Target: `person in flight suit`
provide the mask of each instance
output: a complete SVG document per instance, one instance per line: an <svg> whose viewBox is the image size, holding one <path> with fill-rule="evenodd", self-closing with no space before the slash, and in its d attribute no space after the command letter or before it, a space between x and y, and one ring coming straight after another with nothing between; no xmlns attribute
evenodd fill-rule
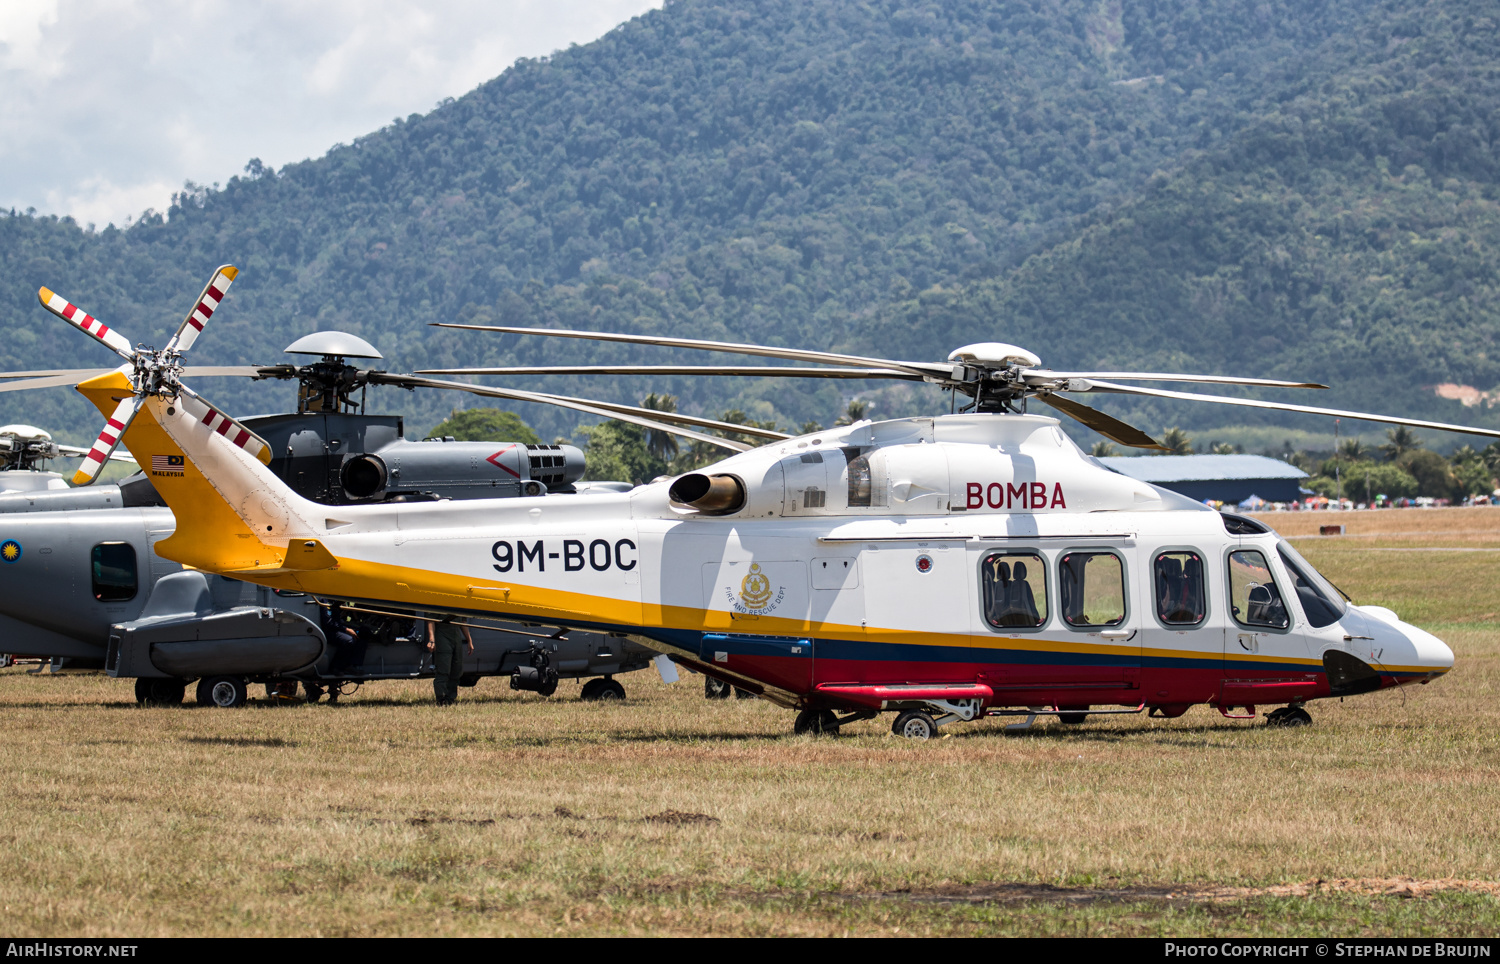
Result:
<svg viewBox="0 0 1500 964"><path fill-rule="evenodd" d="M432 655L435 673L433 683L437 706L456 703L459 683L463 673L464 653L460 644L465 642L470 653L475 649L467 624L455 624L452 614L440 617L429 618L427 622L427 649Z"/></svg>

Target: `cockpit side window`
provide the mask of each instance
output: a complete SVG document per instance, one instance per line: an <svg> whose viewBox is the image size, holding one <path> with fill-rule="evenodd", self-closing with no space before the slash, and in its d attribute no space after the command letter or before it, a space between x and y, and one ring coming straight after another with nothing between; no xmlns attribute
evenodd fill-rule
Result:
<svg viewBox="0 0 1500 964"><path fill-rule="evenodd" d="M1110 552L1080 552L1067 553L1059 561L1059 588L1063 618L1073 628L1120 625L1126 617L1124 571L1121 558Z"/></svg>
<svg viewBox="0 0 1500 964"><path fill-rule="evenodd" d="M1281 558L1292 578L1296 595L1309 624L1316 628L1321 628L1336 622L1346 610L1341 598L1319 584L1324 581L1316 578L1316 571L1289 546L1283 544L1277 548Z"/></svg>
<svg viewBox="0 0 1500 964"><path fill-rule="evenodd" d="M988 625L994 628L1036 628L1045 624L1048 613L1045 563L1036 553L995 551L985 556L981 563L981 583L983 614Z"/></svg>
<svg viewBox="0 0 1500 964"><path fill-rule="evenodd" d="M132 599L137 594L138 582L136 555L132 545L122 542L108 542L94 546L91 553L91 577L93 593L98 600L105 602L118 602Z"/></svg>
<svg viewBox="0 0 1500 964"><path fill-rule="evenodd" d="M1254 550L1237 550L1228 556L1228 572L1230 587L1231 612L1238 623L1247 627L1283 630L1289 628L1290 622L1283 599L1263 554Z"/></svg>
<svg viewBox="0 0 1500 964"><path fill-rule="evenodd" d="M1204 562L1198 553L1187 550L1173 550L1157 554L1154 565L1155 592L1158 618L1165 626L1189 627L1201 624L1207 615Z"/></svg>

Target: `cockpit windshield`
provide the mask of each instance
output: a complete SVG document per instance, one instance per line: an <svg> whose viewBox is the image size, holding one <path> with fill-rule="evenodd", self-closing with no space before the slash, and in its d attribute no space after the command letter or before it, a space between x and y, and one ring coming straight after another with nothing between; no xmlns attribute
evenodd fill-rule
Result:
<svg viewBox="0 0 1500 964"><path fill-rule="evenodd" d="M1341 593L1309 564L1287 541L1280 541L1278 545L1278 551L1285 566L1293 579L1296 595L1310 624L1318 629L1334 622L1348 610Z"/></svg>

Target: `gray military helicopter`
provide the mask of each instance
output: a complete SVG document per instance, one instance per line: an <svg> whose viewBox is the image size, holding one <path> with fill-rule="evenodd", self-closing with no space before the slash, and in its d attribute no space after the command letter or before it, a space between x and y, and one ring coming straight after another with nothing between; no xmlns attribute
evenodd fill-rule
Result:
<svg viewBox="0 0 1500 964"><path fill-rule="evenodd" d="M272 694L290 696L300 682L309 699L334 698L367 681L431 676L423 626L414 612L272 590L179 566L156 555L153 546L173 533L176 522L143 472L115 484L68 488L59 474L40 470L42 461L67 455L86 458L75 480L95 478L104 459L86 449L57 445L40 429L18 425L9 437L0 429L1 476L18 480L0 492L0 650L52 660L53 669L102 666L110 676L136 679L136 698L142 704L180 704L190 681L197 678L197 702L232 708L246 702L250 683L264 683ZM584 454L574 446L406 439L402 417L365 412L367 386L438 387L488 396L558 404L741 450L747 445L682 427L686 425L744 433L745 427L629 406L443 381L356 367L352 360L382 358L370 343L347 333L324 330L298 339L285 352L316 357L310 364L194 368L195 375L297 380L297 412L244 418L243 422L271 446L270 468L302 496L332 507L368 503L549 496L587 499L589 491L621 491L628 483L584 483ZM466 658L464 683L508 674L512 688L552 695L560 679L590 677L579 694L585 699L619 699L626 693L614 676L656 663L664 678L676 679L672 665L653 651L618 636L483 619L470 622L476 650ZM71 384L98 371L0 373L0 392ZM104 457L133 461L111 449Z"/></svg>

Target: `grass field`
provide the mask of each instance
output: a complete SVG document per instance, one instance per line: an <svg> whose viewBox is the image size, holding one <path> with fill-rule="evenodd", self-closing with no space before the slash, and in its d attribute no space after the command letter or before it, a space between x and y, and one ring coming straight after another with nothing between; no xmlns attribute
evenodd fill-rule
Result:
<svg viewBox="0 0 1500 964"><path fill-rule="evenodd" d="M1500 692L1500 508L1264 516L1357 601L1382 603L1441 635L1457 652L1456 670L1431 685L1311 706L1316 725L1287 731L1225 720L1205 707L1174 721L1120 717L1004 735L998 723L955 728L951 738L915 746L890 736L888 718L852 726L837 740L789 736L791 714L760 701L705 702L697 676L668 688L650 671L621 678L633 697L626 705L577 704L572 683L546 701L486 680L453 708L434 708L425 684L378 684L337 706L253 706L239 711L136 708L129 683L94 675L43 677L0 671L0 722L9 745L0 760L0 906L12 933L31 935L807 934L812 935L1494 935L1500 927L1494 816L1500 809ZM1308 537L1332 518L1349 526L1345 537Z"/></svg>

